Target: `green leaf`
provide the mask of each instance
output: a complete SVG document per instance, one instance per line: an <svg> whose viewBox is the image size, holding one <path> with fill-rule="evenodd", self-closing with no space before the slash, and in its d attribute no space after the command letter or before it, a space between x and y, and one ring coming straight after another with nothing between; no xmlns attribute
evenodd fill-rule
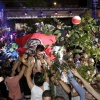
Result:
<svg viewBox="0 0 100 100"><path fill-rule="evenodd" d="M60 30L56 30L53 34L59 34L57 35L61 34Z"/></svg>
<svg viewBox="0 0 100 100"><path fill-rule="evenodd" d="M78 38L79 38L79 36L76 32L75 37Z"/></svg>

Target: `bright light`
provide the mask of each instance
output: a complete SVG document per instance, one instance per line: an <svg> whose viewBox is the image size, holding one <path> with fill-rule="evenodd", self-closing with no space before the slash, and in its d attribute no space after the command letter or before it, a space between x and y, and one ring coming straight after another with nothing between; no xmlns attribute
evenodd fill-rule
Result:
<svg viewBox="0 0 100 100"><path fill-rule="evenodd" d="M58 5L57 4L57 2L54 2L54 6Z"/></svg>

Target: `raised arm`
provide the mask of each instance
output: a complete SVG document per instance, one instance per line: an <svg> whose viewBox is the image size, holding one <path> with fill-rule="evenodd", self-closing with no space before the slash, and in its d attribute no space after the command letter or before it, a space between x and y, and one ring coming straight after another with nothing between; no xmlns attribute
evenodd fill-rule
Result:
<svg viewBox="0 0 100 100"><path fill-rule="evenodd" d="M27 67L26 77L28 85L31 91L32 87L33 89L34 83L32 81L31 77L32 71L32 69L34 68L30 67L28 69Z"/></svg>
<svg viewBox="0 0 100 100"><path fill-rule="evenodd" d="M63 88L67 93L70 93L71 92L70 88L66 83L61 80L59 82Z"/></svg>
<svg viewBox="0 0 100 100"><path fill-rule="evenodd" d="M100 100L100 94L95 91L92 87L86 80L82 78L80 74L75 70L73 68L72 73L82 81L86 89L98 100Z"/></svg>
<svg viewBox="0 0 100 100"><path fill-rule="evenodd" d="M14 71L18 68L16 67L19 67L21 63L21 57L19 55L18 59L13 66L12 70Z"/></svg>
<svg viewBox="0 0 100 100"><path fill-rule="evenodd" d="M86 96L85 98L86 94L86 90L78 84L78 83L74 78L72 72L69 70L67 74L69 81L72 85L76 91L77 91L80 96L80 100L86 100Z"/></svg>
<svg viewBox="0 0 100 100"><path fill-rule="evenodd" d="M27 54L23 54L22 59L21 57L21 62L27 67L28 67L27 58L28 60L28 55Z"/></svg>
<svg viewBox="0 0 100 100"><path fill-rule="evenodd" d="M19 73L18 75L19 79L21 79L23 75L25 70L25 66L23 65L22 69Z"/></svg>
<svg viewBox="0 0 100 100"><path fill-rule="evenodd" d="M35 64L34 59L33 57L32 57L28 59L28 64L27 62L28 66L26 73L26 77L28 85L31 91L32 87L33 89L34 83L32 81L31 77L33 66L34 68L34 62Z"/></svg>

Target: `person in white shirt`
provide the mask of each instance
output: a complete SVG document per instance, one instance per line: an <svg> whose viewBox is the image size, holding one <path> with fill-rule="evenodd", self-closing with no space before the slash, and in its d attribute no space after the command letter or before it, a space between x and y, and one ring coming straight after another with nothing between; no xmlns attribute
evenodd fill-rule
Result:
<svg viewBox="0 0 100 100"><path fill-rule="evenodd" d="M30 77L32 73L32 70L34 66L34 57L32 58L31 56L31 60L30 58L28 62L28 67L26 73L26 77L28 85L31 91L31 100L42 100L42 94L45 90L49 90L49 78L47 76L46 70L44 70L44 74L43 72L36 72L36 74L34 76L34 84L32 81L31 77ZM45 63L43 61L45 60L41 60L42 65L43 63L43 68L45 69L44 66L45 68Z"/></svg>

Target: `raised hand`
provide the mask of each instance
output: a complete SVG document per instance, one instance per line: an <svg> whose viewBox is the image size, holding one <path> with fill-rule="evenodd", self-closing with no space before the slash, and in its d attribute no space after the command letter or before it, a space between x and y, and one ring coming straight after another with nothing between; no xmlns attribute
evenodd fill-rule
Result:
<svg viewBox="0 0 100 100"><path fill-rule="evenodd" d="M81 77L79 73L74 69L71 70L71 71L76 77L80 78Z"/></svg>
<svg viewBox="0 0 100 100"><path fill-rule="evenodd" d="M23 54L22 58L21 59L22 63L26 63L26 58L27 60L28 56L27 54Z"/></svg>
<svg viewBox="0 0 100 100"><path fill-rule="evenodd" d="M69 69L68 72L68 77L71 78L73 77L73 75L71 71Z"/></svg>

